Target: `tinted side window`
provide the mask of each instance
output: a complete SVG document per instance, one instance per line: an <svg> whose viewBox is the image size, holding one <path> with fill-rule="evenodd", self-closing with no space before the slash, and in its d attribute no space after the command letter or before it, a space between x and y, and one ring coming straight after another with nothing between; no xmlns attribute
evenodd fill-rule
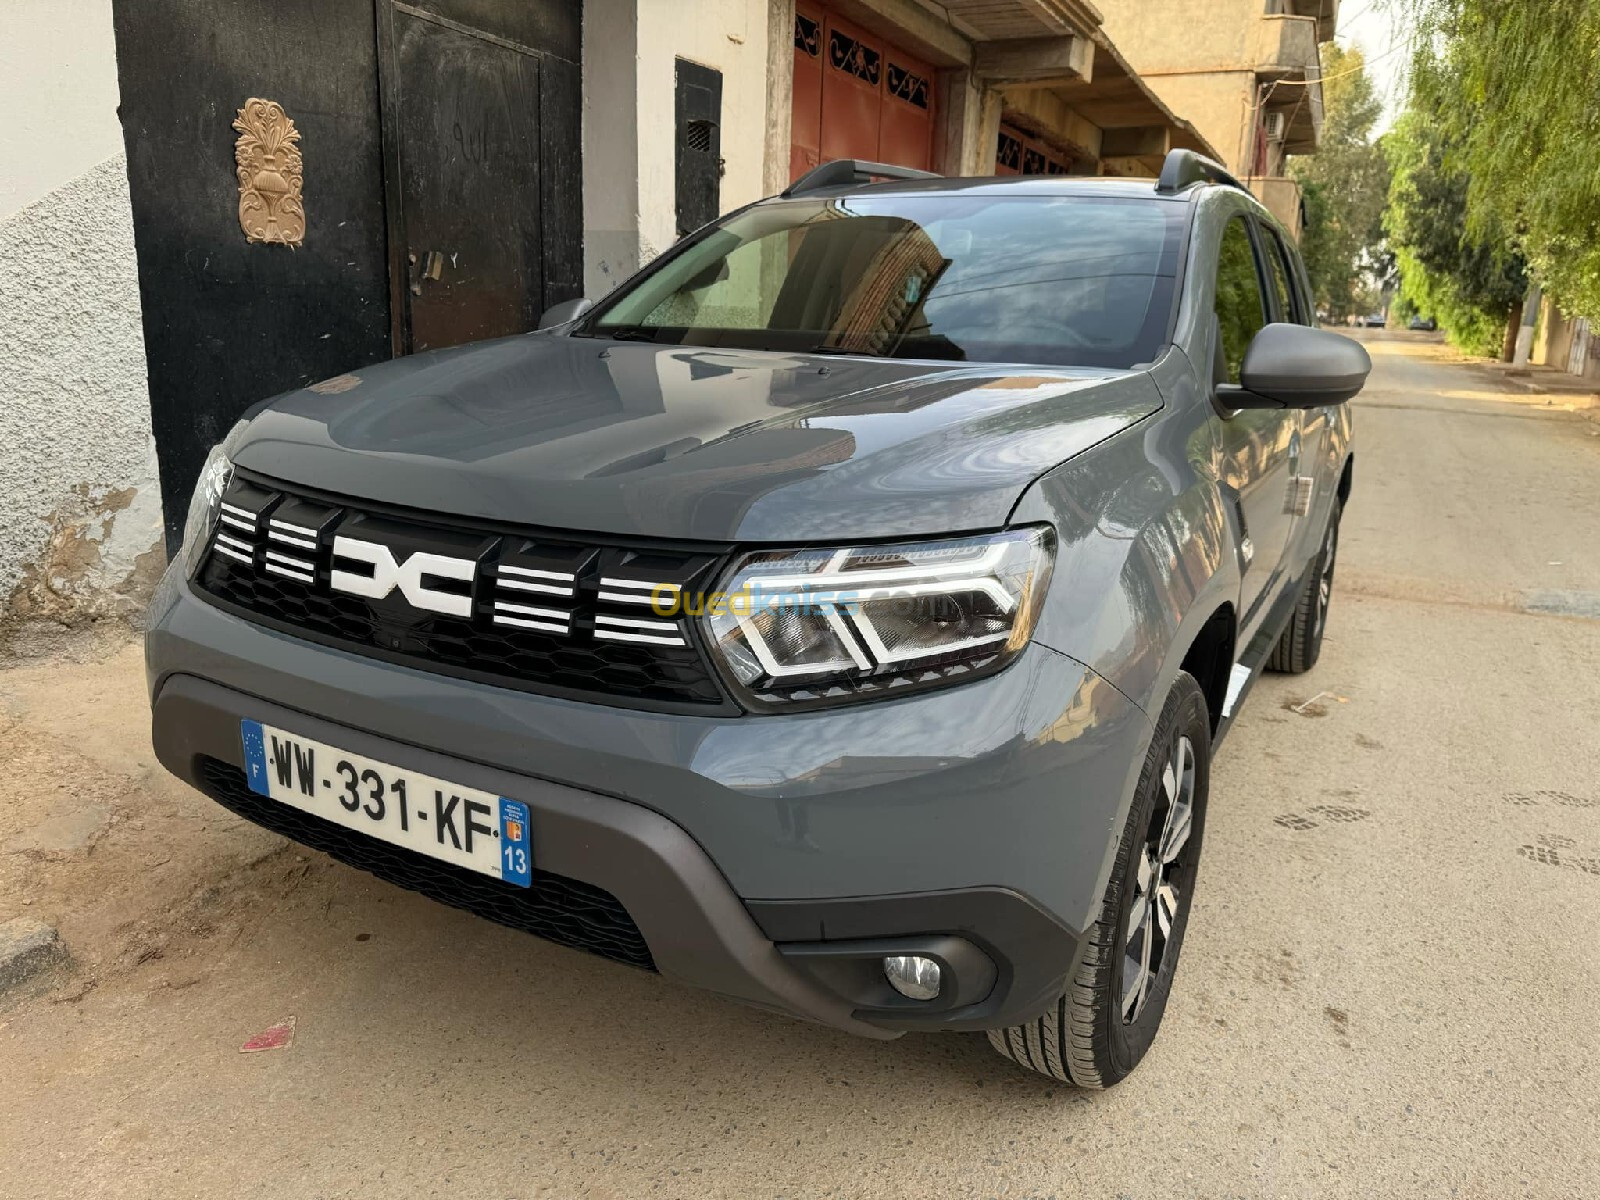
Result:
<svg viewBox="0 0 1600 1200"><path fill-rule="evenodd" d="M1297 291L1300 301L1301 323L1313 327L1318 325L1314 292L1304 260L1297 251L1291 249L1289 255L1293 275L1297 285Z"/></svg>
<svg viewBox="0 0 1600 1200"><path fill-rule="evenodd" d="M1278 302L1278 320L1292 323L1298 321L1294 297L1294 287L1284 247L1274 231L1262 229L1273 290Z"/></svg>
<svg viewBox="0 0 1600 1200"><path fill-rule="evenodd" d="M1238 383L1244 354L1254 336L1266 323L1266 307L1254 252L1245 219L1237 216L1228 223L1223 236L1219 258L1215 309L1220 329L1222 353L1226 368L1226 382Z"/></svg>

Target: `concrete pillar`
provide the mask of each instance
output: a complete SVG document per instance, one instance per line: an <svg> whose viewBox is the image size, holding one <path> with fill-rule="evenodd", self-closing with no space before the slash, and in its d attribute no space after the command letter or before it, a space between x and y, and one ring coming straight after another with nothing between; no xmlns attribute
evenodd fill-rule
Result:
<svg viewBox="0 0 1600 1200"><path fill-rule="evenodd" d="M587 0L583 34L583 158L585 250L585 295L596 300L639 267L641 260L639 141L637 137L639 85L638 9L635 0Z"/></svg>
<svg viewBox="0 0 1600 1200"><path fill-rule="evenodd" d="M948 176L980 176L993 175L1002 108L1002 96L999 90L987 86L967 68L940 70L938 78L940 108L936 132L934 169Z"/></svg>
<svg viewBox="0 0 1600 1200"><path fill-rule="evenodd" d="M781 191L789 184L792 117L795 22L795 0L768 0L768 55L767 62L768 96L764 174L765 191L769 196Z"/></svg>
<svg viewBox="0 0 1600 1200"><path fill-rule="evenodd" d="M1536 284L1531 284L1524 307L1521 324L1517 334L1513 357L1514 364L1520 366L1529 364L1541 303L1541 288Z"/></svg>

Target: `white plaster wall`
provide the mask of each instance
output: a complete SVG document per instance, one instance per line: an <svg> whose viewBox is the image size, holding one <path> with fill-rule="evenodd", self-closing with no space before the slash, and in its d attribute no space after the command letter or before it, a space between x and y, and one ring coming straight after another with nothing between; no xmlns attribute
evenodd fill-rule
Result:
<svg viewBox="0 0 1600 1200"><path fill-rule="evenodd" d="M639 61L639 127L642 242L651 257L676 241L675 152L675 59L680 57L720 71L723 76L721 151L727 165L721 188L721 206L725 212L764 196L767 92L767 0L639 0L640 45L648 49Z"/></svg>
<svg viewBox="0 0 1600 1200"><path fill-rule="evenodd" d="M122 136L116 113L118 94L110 0L0 0L0 173L0 220L122 151Z"/></svg>
<svg viewBox="0 0 1600 1200"><path fill-rule="evenodd" d="M161 514L148 401L131 220L124 162L119 155L0 222L0 446L5 447L6 469L0 472L0 599L9 599L7 616L67 618L87 614L129 613L137 609L156 562L146 558L161 538Z"/></svg>
<svg viewBox="0 0 1600 1200"><path fill-rule="evenodd" d="M721 148L727 166L721 189L722 210L728 211L765 195L766 128L768 108L768 0L588 0L585 6L584 61L586 293L595 298L676 241L675 152L675 59L683 58L720 71L723 76Z"/></svg>
<svg viewBox="0 0 1600 1200"><path fill-rule="evenodd" d="M149 411L130 206L116 110L118 92L109 0L0 0L0 223L0 444L5 454L0 490L0 626L19 617L73 618L88 615L136 613L161 562L159 493Z"/></svg>
<svg viewBox="0 0 1600 1200"><path fill-rule="evenodd" d="M635 132L638 68L637 0L588 0L584 7L582 83L583 93L583 144L585 295L597 300L641 263L640 244L640 208L637 166L639 149Z"/></svg>

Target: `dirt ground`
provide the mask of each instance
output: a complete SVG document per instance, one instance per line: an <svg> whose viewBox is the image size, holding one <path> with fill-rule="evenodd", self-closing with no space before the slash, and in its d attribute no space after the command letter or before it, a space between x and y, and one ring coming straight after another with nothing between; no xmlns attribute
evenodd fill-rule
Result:
<svg viewBox="0 0 1600 1200"><path fill-rule="evenodd" d="M1520 393L1452 357L1432 338L1374 335L1375 378L1357 408L1358 470L1324 661L1312 675L1260 684L1217 763L1201 884L1167 1025L1139 1073L1106 1095L1075 1093L1002 1062L979 1036L926 1036L875 1044L734 1005L441 908L253 828L165 776L150 752L140 647L125 631L17 638L0 672L0 920L29 915L58 925L72 965L0 1001L0 1197L1052 1197L1572 1197L1600 1195L1600 1081L1594 999L1600 987L1600 429L1564 398ZM288 1048L241 1055L245 1040L293 1016Z"/></svg>

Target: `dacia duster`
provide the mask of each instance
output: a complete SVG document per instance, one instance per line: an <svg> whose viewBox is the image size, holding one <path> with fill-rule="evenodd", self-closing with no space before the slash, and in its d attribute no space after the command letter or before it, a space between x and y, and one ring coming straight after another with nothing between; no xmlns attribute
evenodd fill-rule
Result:
<svg viewBox="0 0 1600 1200"><path fill-rule="evenodd" d="M923 1030L980 1031L1017 1063L1084 1088L1113 1085L1139 1063L1162 1018L1195 892L1212 754L1260 670L1307 671L1317 660L1328 612L1341 511L1352 486L1350 400L1371 368L1360 345L1317 328L1305 267L1279 222L1215 164L1178 150L1157 181L1070 178L944 179L873 163L834 162L687 238L599 302L558 305L538 332L377 364L257 405L211 454L195 491L184 543L154 599L146 645L155 746L163 765L235 813L379 876L510 926L757 1005L877 1039Z"/></svg>

